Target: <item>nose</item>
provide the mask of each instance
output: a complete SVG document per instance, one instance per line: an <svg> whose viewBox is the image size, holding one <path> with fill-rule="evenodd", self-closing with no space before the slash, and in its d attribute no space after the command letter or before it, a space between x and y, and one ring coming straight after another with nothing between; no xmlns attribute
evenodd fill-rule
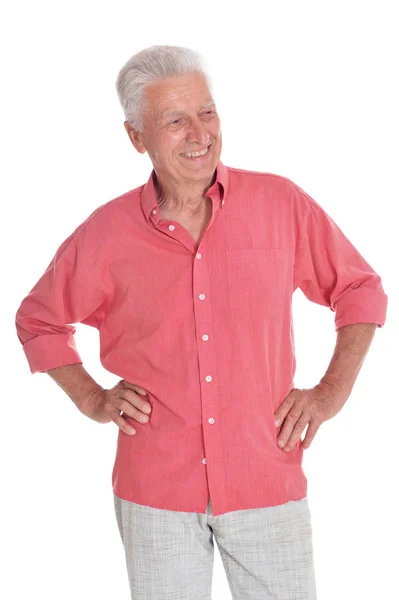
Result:
<svg viewBox="0 0 399 600"><path fill-rule="evenodd" d="M191 120L191 125L187 133L187 142L192 143L196 142L203 147L207 145L209 141L210 137L208 132L206 128L199 118L195 120Z"/></svg>

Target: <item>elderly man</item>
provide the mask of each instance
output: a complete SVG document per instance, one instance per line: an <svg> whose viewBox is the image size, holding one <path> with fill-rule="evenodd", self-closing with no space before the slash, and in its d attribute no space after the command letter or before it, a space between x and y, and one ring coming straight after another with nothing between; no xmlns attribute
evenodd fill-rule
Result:
<svg viewBox="0 0 399 600"><path fill-rule="evenodd" d="M376 329L386 323L387 297L376 273L317 202L292 181L283 176L228 167L221 162L222 141L220 120L204 64L198 53L182 47L154 46L133 56L120 71L116 85L126 119L124 125L134 148L141 153L148 152L153 166L148 182L98 207L59 247L45 272L21 304L16 315L16 329L32 373L45 371L62 387L83 414L100 423L114 422L120 428L112 481L117 522L124 547L132 598L183 600L210 598L215 536L234 599L314 600L316 596L310 508L307 499L307 481L302 469L303 449L309 447L322 423L337 414L348 399ZM292 323L292 294L299 287L309 300L335 312L336 348L326 373L312 389L294 388L295 359ZM75 323L80 322L99 329L101 365L120 379L112 389L104 389L85 370L74 343Z"/></svg>

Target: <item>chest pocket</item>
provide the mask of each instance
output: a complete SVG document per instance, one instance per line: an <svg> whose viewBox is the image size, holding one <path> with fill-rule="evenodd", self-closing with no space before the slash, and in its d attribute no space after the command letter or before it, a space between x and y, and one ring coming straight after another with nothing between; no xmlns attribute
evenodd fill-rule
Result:
<svg viewBox="0 0 399 600"><path fill-rule="evenodd" d="M282 315L283 299L286 283L286 250L282 248L262 248L258 249L226 249L226 258L230 308L238 318L260 318L264 319L277 318Z"/></svg>

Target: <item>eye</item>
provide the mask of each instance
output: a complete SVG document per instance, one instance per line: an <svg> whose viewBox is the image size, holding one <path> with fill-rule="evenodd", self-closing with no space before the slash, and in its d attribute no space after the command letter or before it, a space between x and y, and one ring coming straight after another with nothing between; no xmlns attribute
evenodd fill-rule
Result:
<svg viewBox="0 0 399 600"><path fill-rule="evenodd" d="M169 125L175 125L182 121L182 119L176 119L170 122L169 121ZM210 110L203 113L201 114L206 115L210 115L215 114L215 111L211 110Z"/></svg>

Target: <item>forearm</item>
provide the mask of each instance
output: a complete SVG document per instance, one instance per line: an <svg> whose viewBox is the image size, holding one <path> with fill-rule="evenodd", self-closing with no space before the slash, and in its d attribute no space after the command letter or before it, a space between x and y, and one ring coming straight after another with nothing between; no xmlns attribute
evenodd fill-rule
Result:
<svg viewBox="0 0 399 600"><path fill-rule="evenodd" d="M349 396L373 339L377 325L374 323L359 323L341 327L337 332L337 339L335 349L331 360L327 370L319 383L334 387L346 395Z"/></svg>
<svg viewBox="0 0 399 600"><path fill-rule="evenodd" d="M95 393L104 389L90 376L81 363L77 363L59 367L46 371L52 378L66 393L72 400L80 411L84 412L86 406L91 396Z"/></svg>

